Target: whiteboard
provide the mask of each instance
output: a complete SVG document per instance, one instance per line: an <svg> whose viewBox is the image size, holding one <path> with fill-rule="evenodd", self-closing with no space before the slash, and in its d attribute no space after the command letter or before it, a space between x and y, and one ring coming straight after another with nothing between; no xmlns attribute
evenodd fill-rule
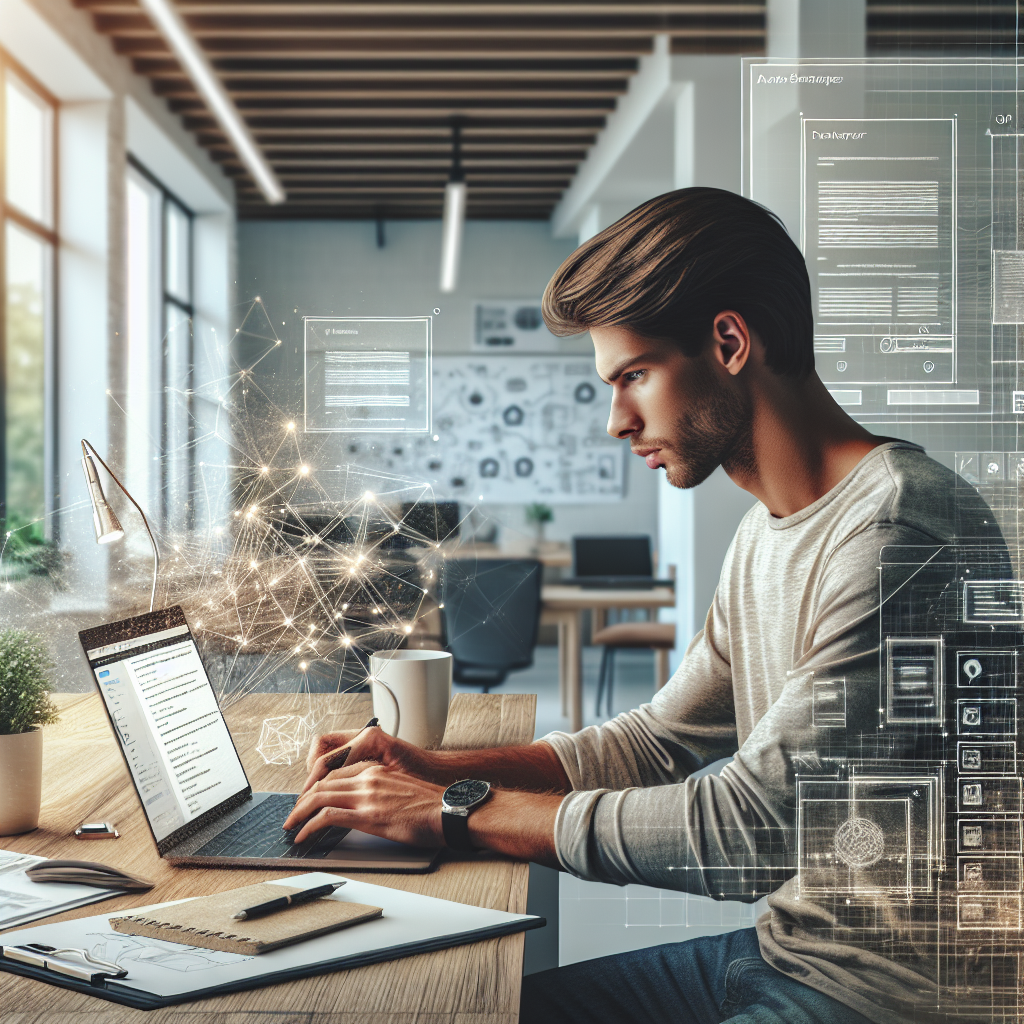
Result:
<svg viewBox="0 0 1024 1024"><path fill-rule="evenodd" d="M349 460L431 485L438 500L458 500L474 503L520 503L575 504L615 502L624 497L626 443L610 438L606 432L612 389L599 379L590 356L488 355L484 356L434 356L432 371L433 433L381 442L351 438L347 447Z"/></svg>

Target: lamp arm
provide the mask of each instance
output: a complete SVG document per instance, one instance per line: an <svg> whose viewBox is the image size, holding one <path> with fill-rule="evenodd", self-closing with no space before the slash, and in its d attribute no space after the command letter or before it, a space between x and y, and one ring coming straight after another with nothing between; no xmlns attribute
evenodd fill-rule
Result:
<svg viewBox="0 0 1024 1024"><path fill-rule="evenodd" d="M91 444L83 438L82 444L88 447L91 453L100 463L119 488L137 510L141 517L152 546L154 562L150 609L151 613L155 607L155 598L160 559L158 546L149 524L146 514L117 476L110 468Z"/></svg>

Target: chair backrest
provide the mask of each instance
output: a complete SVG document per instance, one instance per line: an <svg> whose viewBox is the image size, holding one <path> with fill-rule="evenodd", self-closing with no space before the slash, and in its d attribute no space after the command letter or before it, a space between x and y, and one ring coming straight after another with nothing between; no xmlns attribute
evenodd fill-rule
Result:
<svg viewBox="0 0 1024 1024"><path fill-rule="evenodd" d="M440 596L445 619L446 647L455 661L474 666L509 669L526 668L532 664L540 616L542 565L535 559L454 559L445 563L441 578Z"/></svg>

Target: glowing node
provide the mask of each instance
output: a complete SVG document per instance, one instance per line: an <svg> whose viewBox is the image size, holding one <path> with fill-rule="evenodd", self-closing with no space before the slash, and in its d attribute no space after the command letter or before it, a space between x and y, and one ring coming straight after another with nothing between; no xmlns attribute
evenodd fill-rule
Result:
<svg viewBox="0 0 1024 1024"><path fill-rule="evenodd" d="M435 442L439 441L439 436L435 434L434 436L433 434L432 440Z"/></svg>
<svg viewBox="0 0 1024 1024"><path fill-rule="evenodd" d="M295 647L294 652L295 653L297 654L301 652L301 645Z"/></svg>
<svg viewBox="0 0 1024 1024"><path fill-rule="evenodd" d="M269 467L265 466L261 466L261 473L265 474L269 472Z"/></svg>
<svg viewBox="0 0 1024 1024"><path fill-rule="evenodd" d="M438 609L442 609L445 607L444 603L439 603L438 607L440 608Z"/></svg>
<svg viewBox="0 0 1024 1024"><path fill-rule="evenodd" d="M309 471L309 465L302 465L299 469L300 474L304 475L308 475Z"/></svg>
<svg viewBox="0 0 1024 1024"><path fill-rule="evenodd" d="M296 430L295 429L296 424L292 421L293 422L288 422L286 425L286 429L290 431Z"/></svg>
<svg viewBox="0 0 1024 1024"><path fill-rule="evenodd" d="M250 560L250 567L254 569L258 568L258 562L254 560ZM234 592L231 593L234 594Z"/></svg>
<svg viewBox="0 0 1024 1024"><path fill-rule="evenodd" d="M300 661L298 666L301 671L305 672L308 667L308 663L304 661Z"/></svg>
<svg viewBox="0 0 1024 1024"><path fill-rule="evenodd" d="M407 625L403 627L406 634L411 634L412 630L412 626L411 625Z"/></svg>
<svg viewBox="0 0 1024 1024"><path fill-rule="evenodd" d="M289 626L291 625L293 620L290 618L285 618L284 621L284 625Z"/></svg>
<svg viewBox="0 0 1024 1024"><path fill-rule="evenodd" d="M372 501L375 499L375 495L370 491L368 490L364 492L363 499L366 501Z"/></svg>
<svg viewBox="0 0 1024 1024"><path fill-rule="evenodd" d="M342 611L347 611L349 607L349 602L348 604L347 602L342 604Z"/></svg>
<svg viewBox="0 0 1024 1024"><path fill-rule="evenodd" d="M347 647L351 645L351 641L349 637L344 637L342 641L343 645Z"/></svg>

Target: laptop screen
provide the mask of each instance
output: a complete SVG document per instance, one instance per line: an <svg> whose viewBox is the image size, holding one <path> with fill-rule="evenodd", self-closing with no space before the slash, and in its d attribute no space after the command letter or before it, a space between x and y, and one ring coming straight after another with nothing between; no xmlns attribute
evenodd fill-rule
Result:
<svg viewBox="0 0 1024 1024"><path fill-rule="evenodd" d="M578 536L573 538L573 576L578 577L596 576L605 577L619 576L648 577L652 575L652 563L649 537L645 535L627 536Z"/></svg>
<svg viewBox="0 0 1024 1024"><path fill-rule="evenodd" d="M161 849L175 833L217 816L214 812L227 801L236 802L250 793L251 789L181 607L177 606L80 632L81 641L155 839Z"/></svg>

